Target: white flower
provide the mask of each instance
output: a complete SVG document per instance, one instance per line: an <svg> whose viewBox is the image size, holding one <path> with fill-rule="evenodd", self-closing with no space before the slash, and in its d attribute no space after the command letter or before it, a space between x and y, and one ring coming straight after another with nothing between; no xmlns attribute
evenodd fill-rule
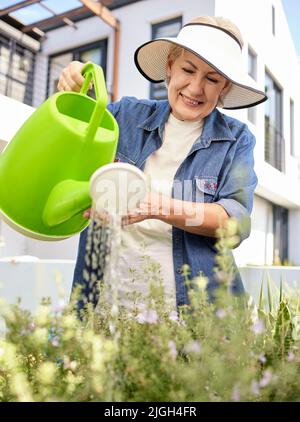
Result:
<svg viewBox="0 0 300 422"><path fill-rule="evenodd" d="M200 354L201 352L201 347L199 342L197 341L191 341L185 345L184 350L187 353L191 353Z"/></svg>
<svg viewBox="0 0 300 422"><path fill-rule="evenodd" d="M157 323L158 319L158 316L156 311L151 309L147 310L147 311L140 313L136 316L136 320L141 324L147 323L152 324L153 324Z"/></svg>
<svg viewBox="0 0 300 422"><path fill-rule="evenodd" d="M292 361L295 359L295 354L293 352L289 352L287 357L287 361L291 362Z"/></svg>
<svg viewBox="0 0 300 422"><path fill-rule="evenodd" d="M231 397L231 401L232 400L236 402L239 402L240 400L240 392L238 386L234 386Z"/></svg>
<svg viewBox="0 0 300 422"><path fill-rule="evenodd" d="M59 345L59 341L58 337L54 337L51 341L51 343L54 347L58 347Z"/></svg>
<svg viewBox="0 0 300 422"><path fill-rule="evenodd" d="M177 351L175 342L171 340L171 341L168 342L168 344L170 351L172 359L175 360L177 356Z"/></svg>
<svg viewBox="0 0 300 422"><path fill-rule="evenodd" d="M48 385L53 384L54 380L55 382L56 372L56 367L54 363L50 362L45 362L43 363L42 363L38 371L38 378L41 383Z"/></svg>
<svg viewBox="0 0 300 422"><path fill-rule="evenodd" d="M226 311L224 309L220 308L221 309L217 309L216 314L216 315L219 319L223 319L226 315Z"/></svg>
<svg viewBox="0 0 300 422"><path fill-rule="evenodd" d="M262 354L260 354L258 358L261 363L266 363L266 358L263 352Z"/></svg>
<svg viewBox="0 0 300 422"><path fill-rule="evenodd" d="M179 319L178 314L176 311L171 311L169 314L169 318L171 321L178 322Z"/></svg>
<svg viewBox="0 0 300 422"><path fill-rule="evenodd" d="M251 386L251 390L253 394L257 396L258 394L259 396L259 383L256 381L252 381Z"/></svg>

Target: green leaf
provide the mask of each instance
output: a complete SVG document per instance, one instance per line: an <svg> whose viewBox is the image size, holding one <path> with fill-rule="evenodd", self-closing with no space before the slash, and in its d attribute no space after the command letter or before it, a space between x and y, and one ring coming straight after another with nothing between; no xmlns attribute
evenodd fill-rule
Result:
<svg viewBox="0 0 300 422"><path fill-rule="evenodd" d="M263 277L261 285L259 298L258 311L264 311L264 295L263 291L264 283L264 274Z"/></svg>
<svg viewBox="0 0 300 422"><path fill-rule="evenodd" d="M273 300L271 288L271 284L270 286L271 281L269 273L267 273L267 286L268 298L269 310L271 314L273 310Z"/></svg>

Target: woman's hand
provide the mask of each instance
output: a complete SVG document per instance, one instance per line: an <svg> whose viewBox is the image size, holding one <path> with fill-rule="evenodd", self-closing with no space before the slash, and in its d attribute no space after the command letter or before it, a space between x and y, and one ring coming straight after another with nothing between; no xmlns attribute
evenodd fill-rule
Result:
<svg viewBox="0 0 300 422"><path fill-rule="evenodd" d="M170 212L172 204L172 199L159 193L154 192L150 192L146 194L144 200L140 204L139 208L129 212L127 215L122 216L122 226L133 224L148 219L159 219L168 216ZM83 217L87 219L91 218L91 207L83 212Z"/></svg>
<svg viewBox="0 0 300 422"><path fill-rule="evenodd" d="M91 213L92 209L90 208L86 210L85 210L82 215L83 217L87 219L91 218Z"/></svg>
<svg viewBox="0 0 300 422"><path fill-rule="evenodd" d="M86 63L84 63L77 61L73 61L68 64L66 68L63 69L60 75L57 87L59 91L68 91L79 92L83 83L85 79L81 74L82 70ZM90 84L90 89L92 88L92 84Z"/></svg>
<svg viewBox="0 0 300 422"><path fill-rule="evenodd" d="M122 224L123 226L132 224L140 222L147 219L160 219L160 217L168 215L170 212L171 202L171 198L155 192L150 192L146 194L144 200L140 203L140 207L130 212L126 215L122 217Z"/></svg>

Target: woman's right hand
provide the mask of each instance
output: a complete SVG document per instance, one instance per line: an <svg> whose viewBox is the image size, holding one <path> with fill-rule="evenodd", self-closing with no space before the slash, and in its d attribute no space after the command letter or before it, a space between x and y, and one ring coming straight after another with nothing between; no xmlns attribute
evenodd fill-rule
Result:
<svg viewBox="0 0 300 422"><path fill-rule="evenodd" d="M60 75L57 87L59 91L70 91L79 92L84 81L85 80L81 73L83 68L87 64L77 61L71 61L62 71ZM92 88L92 83L89 87Z"/></svg>

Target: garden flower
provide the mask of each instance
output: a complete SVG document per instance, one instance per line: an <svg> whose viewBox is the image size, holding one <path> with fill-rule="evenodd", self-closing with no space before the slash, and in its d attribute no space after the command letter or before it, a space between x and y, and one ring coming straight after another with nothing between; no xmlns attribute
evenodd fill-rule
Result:
<svg viewBox="0 0 300 422"><path fill-rule="evenodd" d="M265 325L263 321L261 320L259 320L255 322L252 326L252 330L256 335L261 334L265 331Z"/></svg>
<svg viewBox="0 0 300 422"><path fill-rule="evenodd" d="M46 362L42 363L38 371L38 377L39 381L43 384L50 385L55 381L56 373L56 367L54 363L50 362Z"/></svg>
<svg viewBox="0 0 300 422"><path fill-rule="evenodd" d="M178 313L175 311L171 311L169 314L169 318L171 321L178 322L179 320Z"/></svg>
<svg viewBox="0 0 300 422"><path fill-rule="evenodd" d="M290 361L294 361L295 357L295 354L293 352L289 352L287 357L287 361L292 362Z"/></svg>
<svg viewBox="0 0 300 422"><path fill-rule="evenodd" d="M45 328L38 328L30 335L32 336L32 340L38 345L41 346L45 344L48 340L48 330Z"/></svg>
<svg viewBox="0 0 300 422"><path fill-rule="evenodd" d="M168 342L169 349L171 353L171 356L173 360L176 360L177 354L177 350L175 342L171 340L171 341Z"/></svg>
<svg viewBox="0 0 300 422"><path fill-rule="evenodd" d="M262 363L266 363L266 358L264 354L265 353L261 353L258 358L258 360Z"/></svg>
<svg viewBox="0 0 300 422"><path fill-rule="evenodd" d="M58 347L59 345L59 338L58 337L54 337L51 341L51 343L54 347Z"/></svg>
<svg viewBox="0 0 300 422"><path fill-rule="evenodd" d="M157 323L158 319L158 316L156 311L151 309L148 310L142 313L140 313L136 316L136 320L141 324L147 323L152 324L153 324Z"/></svg>
<svg viewBox="0 0 300 422"><path fill-rule="evenodd" d="M265 372L264 370L263 376L259 383L259 386L262 388L266 387L270 382L272 378L272 374L271 371L267 370Z"/></svg>
<svg viewBox="0 0 300 422"><path fill-rule="evenodd" d="M201 347L199 342L197 341L191 341L185 345L184 350L187 353L191 353L200 354L201 352Z"/></svg>
<svg viewBox="0 0 300 422"><path fill-rule="evenodd" d="M252 381L251 386L251 390L253 394L257 396L258 394L259 396L259 383L256 381Z"/></svg>
<svg viewBox="0 0 300 422"><path fill-rule="evenodd" d="M240 400L240 393L239 388L238 386L234 386L231 397L231 401L232 400L236 402L239 402Z"/></svg>
<svg viewBox="0 0 300 422"><path fill-rule="evenodd" d="M220 308L218 309L217 310L215 314L216 314L216 315L219 319L223 319L226 315L226 311L224 309Z"/></svg>

